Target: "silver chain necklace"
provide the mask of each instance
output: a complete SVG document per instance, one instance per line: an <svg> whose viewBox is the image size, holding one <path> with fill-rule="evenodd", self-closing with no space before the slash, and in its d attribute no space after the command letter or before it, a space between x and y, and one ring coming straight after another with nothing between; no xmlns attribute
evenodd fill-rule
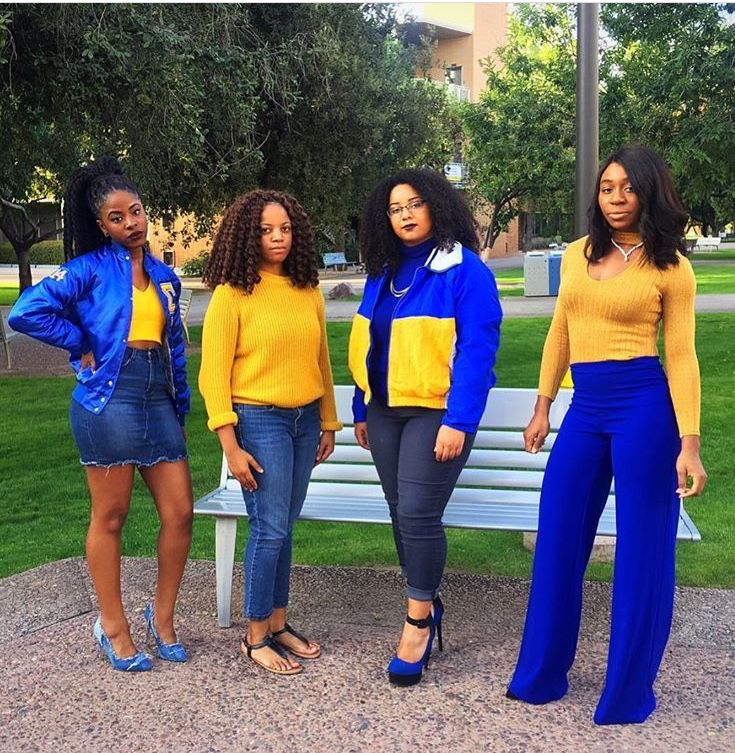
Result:
<svg viewBox="0 0 735 753"><path fill-rule="evenodd" d="M407 287L399 290L395 289L393 277L391 277L390 282L390 291L393 296L397 298L401 298L406 294L410 287L410 283Z"/></svg>
<svg viewBox="0 0 735 753"><path fill-rule="evenodd" d="M616 242L614 238L611 239L612 244L619 250L623 257L625 262L629 262L630 257L633 253L636 250L644 245L642 241L638 243L632 247L627 251L620 245Z"/></svg>

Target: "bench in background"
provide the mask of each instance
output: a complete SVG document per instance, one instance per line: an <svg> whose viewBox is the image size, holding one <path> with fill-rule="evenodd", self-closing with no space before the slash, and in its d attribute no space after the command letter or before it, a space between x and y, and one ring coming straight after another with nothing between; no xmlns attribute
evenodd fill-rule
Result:
<svg viewBox="0 0 735 753"><path fill-rule="evenodd" d="M339 266L344 270L346 270L348 266L354 266L352 263L347 261L344 252L331 252L323 254L324 269L332 267L336 270Z"/></svg>
<svg viewBox="0 0 735 753"><path fill-rule="evenodd" d="M522 432L532 413L537 394L535 389L494 388L491 392L472 451L445 512L444 524L453 527L506 530L528 532L537 531L539 498L543 472L558 429L571 400L571 390L561 390L551 409L550 418L552 429L543 452L534 455L524 452ZM357 445L352 428L351 403L353 387L336 386L337 414L346 427L336 437L336 450L328 460L314 469L301 517L307 520L389 524L388 510L370 454ZM194 514L215 516L216 524L216 568L218 621L221 628L230 626L232 580L237 521L247 515L239 483L230 476L223 456L220 486L195 503ZM615 535L615 502L613 489L599 523L597 535ZM681 506L678 533L678 539L700 540L700 533Z"/></svg>
<svg viewBox="0 0 735 753"><path fill-rule="evenodd" d="M696 238L693 249L694 251L715 250L719 250L721 241L720 236L701 236Z"/></svg>

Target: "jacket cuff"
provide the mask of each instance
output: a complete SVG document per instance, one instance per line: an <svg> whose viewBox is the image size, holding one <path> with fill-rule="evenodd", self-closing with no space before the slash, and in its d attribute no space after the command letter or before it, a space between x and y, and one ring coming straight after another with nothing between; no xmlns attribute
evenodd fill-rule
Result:
<svg viewBox="0 0 735 753"><path fill-rule="evenodd" d="M227 425L237 425L238 421L238 417L236 413L232 411L228 411L215 415L208 420L207 425L210 431L216 431L217 429Z"/></svg>

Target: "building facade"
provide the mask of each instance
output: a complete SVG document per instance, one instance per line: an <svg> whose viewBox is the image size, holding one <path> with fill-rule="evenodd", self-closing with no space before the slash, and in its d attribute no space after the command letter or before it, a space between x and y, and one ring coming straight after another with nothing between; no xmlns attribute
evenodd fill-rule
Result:
<svg viewBox="0 0 735 753"><path fill-rule="evenodd" d="M459 101L478 102L486 80L483 68L484 60L495 58L496 50L507 41L509 3L472 3L430 2L426 3L410 3L405 6L405 12L415 19L417 31L434 41L431 66L427 73L431 79L446 86L449 93ZM518 254L522 244L519 219L513 221L506 232L500 234L492 248L483 252L483 256L492 257ZM483 231L489 223L489 216L478 215L477 219Z"/></svg>

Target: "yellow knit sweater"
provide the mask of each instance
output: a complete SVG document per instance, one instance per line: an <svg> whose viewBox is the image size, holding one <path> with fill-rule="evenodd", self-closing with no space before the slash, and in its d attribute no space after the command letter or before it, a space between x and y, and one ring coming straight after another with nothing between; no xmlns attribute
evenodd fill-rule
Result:
<svg viewBox="0 0 735 753"><path fill-rule="evenodd" d="M213 293L204 320L199 388L206 405L210 431L237 422L237 415L233 410L233 403L272 405L284 408L300 407L320 399L321 430L340 430L342 426L337 419L332 376L327 343L324 301L318 288L297 288L288 278L261 271L261 279L251 294L228 284L217 285Z"/></svg>
<svg viewBox="0 0 735 753"><path fill-rule="evenodd" d="M544 345L539 382L539 394L554 399L569 364L610 360L627 360L643 356L658 356L657 335L662 324L667 376L680 435L699 434L700 408L700 373L695 348L695 321L694 310L696 282L691 265L685 257L679 255L679 265L660 270L639 255L620 274L606 280L596 281L590 277L584 250L586 238L582 238L569 245L564 254L561 266L561 285L553 319ZM641 237L636 234L616 234L616 239L626 245L637 243Z"/></svg>

